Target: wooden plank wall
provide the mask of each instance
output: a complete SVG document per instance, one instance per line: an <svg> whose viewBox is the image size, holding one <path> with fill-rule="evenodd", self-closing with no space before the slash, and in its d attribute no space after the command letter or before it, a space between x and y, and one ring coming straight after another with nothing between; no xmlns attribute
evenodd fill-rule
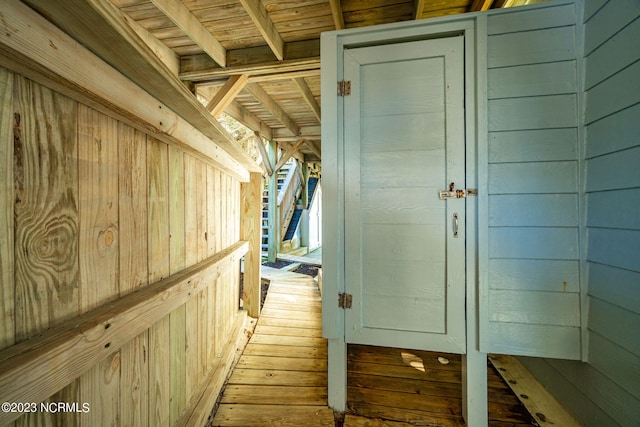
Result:
<svg viewBox="0 0 640 427"><path fill-rule="evenodd" d="M640 131L640 54L637 40L640 33L640 9L636 1L588 0L585 4L585 63L586 184L588 252L589 335L588 364L546 359L524 359L525 364L585 426L634 426L640 423L640 319L640 208L640 142L638 138Z"/></svg>
<svg viewBox="0 0 640 427"><path fill-rule="evenodd" d="M488 209L488 283L486 287L488 320L484 323L484 344L489 352L580 359L581 322L579 260L580 253L579 236L578 112L576 26L576 5L560 4L541 8L523 9L489 15L487 19L488 107Z"/></svg>
<svg viewBox="0 0 640 427"><path fill-rule="evenodd" d="M20 75L0 68L0 286L0 351L92 309L108 303L213 256L240 241L240 182L209 164ZM195 399L210 368L228 339L239 309L239 267L236 263L191 299L98 363L48 400L52 402L87 402L91 411L84 413L32 413L18 418L14 425L172 425Z"/></svg>

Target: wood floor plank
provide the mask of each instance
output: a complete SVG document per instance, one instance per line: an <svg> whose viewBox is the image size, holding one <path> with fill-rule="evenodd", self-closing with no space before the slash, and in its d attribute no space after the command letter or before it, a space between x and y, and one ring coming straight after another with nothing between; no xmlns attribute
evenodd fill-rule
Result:
<svg viewBox="0 0 640 427"><path fill-rule="evenodd" d="M346 414L343 426L346 427L412 427L415 425L408 423L402 422L368 418L354 415L350 414Z"/></svg>
<svg viewBox="0 0 640 427"><path fill-rule="evenodd" d="M221 403L248 404L297 405L327 405L327 388L320 386L311 387L305 386L257 385L228 385L225 390Z"/></svg>
<svg viewBox="0 0 640 427"><path fill-rule="evenodd" d="M377 419L391 420L408 423L415 425L435 427L463 427L466 425L461 415L459 414L440 415L417 410L412 410L390 407L391 406L368 405L358 402L348 404L349 410L354 412L359 415L370 418Z"/></svg>
<svg viewBox="0 0 640 427"><path fill-rule="evenodd" d="M348 400L366 402L370 405L385 406L389 406L394 408L421 411L443 415L462 415L462 403L461 394L458 398L448 397L440 397L437 399L431 399L430 396L424 396L408 393L400 393L383 390L374 390L352 387L347 387Z"/></svg>
<svg viewBox="0 0 640 427"><path fill-rule="evenodd" d="M462 391L461 384L439 382L433 381L390 377L364 374L355 372L348 372L348 384L353 387L365 388L375 390L398 392L413 393L422 396L436 397L439 396L445 397L460 398Z"/></svg>
<svg viewBox="0 0 640 427"><path fill-rule="evenodd" d="M321 329L322 327L321 319L319 317L315 319L306 320L296 319L293 325L298 328L302 328ZM264 326L292 326L292 323L289 319L284 319L272 317L261 317L260 324Z"/></svg>
<svg viewBox="0 0 640 427"><path fill-rule="evenodd" d="M273 317L285 319L296 320L309 320L314 319L318 317L320 313L316 313L298 310L288 310L267 308L262 311L261 316L269 317Z"/></svg>
<svg viewBox="0 0 640 427"><path fill-rule="evenodd" d="M296 357L308 359L314 358L325 359L327 356L327 347L314 347L292 346L262 344L250 343L245 349L243 354L247 355L281 357Z"/></svg>
<svg viewBox="0 0 640 427"><path fill-rule="evenodd" d="M307 313L321 313L321 303L319 302L300 304L293 304L289 302L278 301L276 300L270 300L269 303L269 309L288 311L299 311Z"/></svg>
<svg viewBox="0 0 640 427"><path fill-rule="evenodd" d="M326 339L322 338L312 338L294 337L280 337L265 335L254 335L251 341L252 343L263 344L269 344L289 346L304 346L309 347L322 346L326 346Z"/></svg>
<svg viewBox="0 0 640 427"><path fill-rule="evenodd" d="M323 359L307 359L284 357L254 356L246 355L248 356L242 356L237 365L238 369L270 369L296 371L327 371L327 361Z"/></svg>
<svg viewBox="0 0 640 427"><path fill-rule="evenodd" d="M314 297L320 294L317 286L313 286L287 285L270 285L270 289L275 293L281 293L291 295L303 296Z"/></svg>
<svg viewBox="0 0 640 427"><path fill-rule="evenodd" d="M446 353L411 350L406 350L380 347L380 352L369 350L363 351L359 350L364 346L349 346L349 356L354 357L363 362L401 366L426 367L424 368L451 370L459 371L462 365L460 355ZM442 358L445 363L440 362L438 358Z"/></svg>
<svg viewBox="0 0 640 427"><path fill-rule="evenodd" d="M357 360L348 360L348 369L353 372L357 372L365 374L376 375L400 378L417 379L426 379L434 381L449 383L460 383L461 379L461 372L455 371L445 370L427 369L423 371L418 369L404 366L398 366L369 363L364 363Z"/></svg>
<svg viewBox="0 0 640 427"><path fill-rule="evenodd" d="M290 304L294 306L303 306L308 304L312 304L321 305L321 298L316 291L314 294L316 295L292 295L286 292L279 293L275 292L271 292L268 297L270 302L285 303Z"/></svg>
<svg viewBox="0 0 640 427"><path fill-rule="evenodd" d="M303 376L297 371L241 369L235 369L229 380L229 384L266 385L298 386L301 387L308 386L327 387L327 373L319 371L317 372L305 372Z"/></svg>
<svg viewBox="0 0 640 427"><path fill-rule="evenodd" d="M221 404L213 421L213 425L220 426L257 426L292 427L307 426L311 425L321 427L325 426L330 427L334 427L334 418L333 411L327 407L313 406L271 405L257 405Z"/></svg>
<svg viewBox="0 0 640 427"><path fill-rule="evenodd" d="M300 337L322 337L322 329L316 329L304 328L292 327L270 326L260 324L256 328L255 333L269 335L287 336Z"/></svg>

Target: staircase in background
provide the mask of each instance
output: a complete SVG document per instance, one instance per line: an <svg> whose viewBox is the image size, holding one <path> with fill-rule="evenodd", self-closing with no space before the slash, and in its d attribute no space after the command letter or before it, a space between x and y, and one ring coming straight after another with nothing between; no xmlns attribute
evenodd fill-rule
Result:
<svg viewBox="0 0 640 427"><path fill-rule="evenodd" d="M294 179L296 164L294 160L286 163L283 167L279 169L277 173L278 209L281 214L281 222L280 226L283 227L282 222L286 222L286 227L295 215L294 209L283 209L282 203L288 204L296 202L299 194L299 189L295 188L289 189L288 187L292 185L300 187L300 183L299 179ZM263 203L262 218L262 240L261 244L262 252L262 256L268 256L269 238L268 232L270 219L268 210L269 190L268 184L264 185L262 203ZM284 199L288 190L293 191L293 196L287 199L293 198L293 201Z"/></svg>
<svg viewBox="0 0 640 427"><path fill-rule="evenodd" d="M302 216L303 208L301 207L297 207L294 212L284 237L282 240L285 241L293 239L301 217ZM319 179L316 177L310 177L308 180L308 201L310 205L318 183Z"/></svg>

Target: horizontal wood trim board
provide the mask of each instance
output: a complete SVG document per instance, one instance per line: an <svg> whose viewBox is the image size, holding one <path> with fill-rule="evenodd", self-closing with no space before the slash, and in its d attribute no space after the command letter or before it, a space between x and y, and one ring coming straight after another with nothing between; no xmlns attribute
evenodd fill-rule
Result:
<svg viewBox="0 0 640 427"><path fill-rule="evenodd" d="M640 55L637 48L637 38L640 33L640 19L637 19L626 27L587 56L585 62L585 87L587 90L623 69L639 59Z"/></svg>
<svg viewBox="0 0 640 427"><path fill-rule="evenodd" d="M627 188L640 187L640 168L638 168L638 161L640 158L640 145L633 148L594 158L587 161L587 191L619 190Z"/></svg>
<svg viewBox="0 0 640 427"><path fill-rule="evenodd" d="M245 183L249 178L248 170L261 171L257 165L252 166L235 158L217 143L225 140L226 136L220 134L213 140L176 113L86 49L25 5L18 2L11 2L4 5L3 12L8 20L16 24L30 25L19 31L13 28L4 28L5 24L0 23L0 64L48 87L113 117L166 143L171 144L221 168Z"/></svg>
<svg viewBox="0 0 640 427"><path fill-rule="evenodd" d="M638 16L637 7L637 2L632 1L612 2L611 1L606 4L590 19L585 22L585 32L584 49L585 55L589 54L595 49L601 45ZM587 5L592 2L587 1Z"/></svg>
<svg viewBox="0 0 640 427"><path fill-rule="evenodd" d="M608 339L596 333L590 331L589 336L589 364L598 370L628 392L631 395L637 399L640 399L640 390L637 386L640 382L640 356L624 349Z"/></svg>
<svg viewBox="0 0 640 427"><path fill-rule="evenodd" d="M596 192L587 194L586 201L588 207L587 226L604 228L611 227L634 230L640 230L640 217L636 209L629 209L629 207L636 207L640 206L640 186L632 189L630 189Z"/></svg>
<svg viewBox="0 0 640 427"><path fill-rule="evenodd" d="M511 194L509 195L493 195L489 197L489 226L521 226L530 227L534 226L553 227L573 227L578 226L578 194Z"/></svg>
<svg viewBox="0 0 640 427"><path fill-rule="evenodd" d="M566 128L560 129L517 130L513 131L492 132L488 133L489 163L496 163L550 161L560 161L577 160L578 156L577 151L578 143L577 128Z"/></svg>
<svg viewBox="0 0 640 427"><path fill-rule="evenodd" d="M533 97L493 99L488 101L489 131L502 131L525 130L557 128L572 128L578 125L577 104L577 99L575 94L560 95L540 96Z"/></svg>
<svg viewBox="0 0 640 427"><path fill-rule="evenodd" d="M576 25L576 7L573 3L567 4L533 10L522 11L517 9L508 9L508 12L498 13L489 15L487 19L487 27L488 35L519 32L572 25Z"/></svg>
<svg viewBox="0 0 640 427"><path fill-rule="evenodd" d="M490 290L499 290L542 291L559 292L579 292L579 260L547 260L525 259L489 259L488 264L488 278Z"/></svg>
<svg viewBox="0 0 640 427"><path fill-rule="evenodd" d="M589 295L603 300L640 314L640 287L636 285L640 282L640 272L617 268L613 266L590 262L588 264L589 286Z"/></svg>
<svg viewBox="0 0 640 427"><path fill-rule="evenodd" d="M545 325L540 325L494 322L488 324L490 341L484 350L493 353L564 359L579 360L581 355L580 344L581 331L579 327L572 327Z"/></svg>
<svg viewBox="0 0 640 427"><path fill-rule="evenodd" d="M576 193L578 189L577 183L578 177L578 161L564 161L562 162L539 162L517 163L489 164L488 170L489 180L488 184L489 194L522 194L526 193L537 194L566 193Z"/></svg>
<svg viewBox="0 0 640 427"><path fill-rule="evenodd" d="M54 25L45 21L49 28L46 32L59 31L56 27L62 28L73 37L94 51L99 52L107 62L173 111L217 144L231 157L251 172L259 172L259 167L233 140L228 133L216 119L212 117L177 76L175 76L125 22L124 13L109 2L91 0L78 3L73 1L59 0L55 4L46 0L28 0L29 5L47 17ZM92 69L77 66L85 63L77 58L67 66L78 69L92 79L96 78ZM58 56L69 55L76 56L74 52L66 52L64 48L49 45L49 37L45 35L44 44ZM33 30L30 25L25 31L29 38ZM37 16L31 16L25 23L32 23ZM124 95L132 96L125 91Z"/></svg>
<svg viewBox="0 0 640 427"><path fill-rule="evenodd" d="M597 121L586 127L586 158L590 158L634 147L638 145L637 136L640 132L640 103Z"/></svg>
<svg viewBox="0 0 640 427"><path fill-rule="evenodd" d="M493 227L489 228L489 258L524 259L576 260L578 260L578 226L575 227Z"/></svg>
<svg viewBox="0 0 640 427"><path fill-rule="evenodd" d="M568 326L580 327L580 295L576 293L509 290L491 290L489 294L489 305L490 321L497 322Z"/></svg>
<svg viewBox="0 0 640 427"><path fill-rule="evenodd" d="M588 228L587 243L590 250L587 260L617 267L633 271L638 271L640 264L640 231L632 230L601 228Z"/></svg>
<svg viewBox="0 0 640 427"><path fill-rule="evenodd" d="M636 334L629 334L629 331L640 331L640 313L627 310L618 306L596 298L590 298L590 306L589 329L640 357L640 335Z"/></svg>
<svg viewBox="0 0 640 427"><path fill-rule="evenodd" d="M248 249L248 242L241 241L195 265L115 301L104 305L36 337L13 346L0 353L0 385L4 400L18 402L41 402L77 378L100 361L193 297L219 277L230 267L237 264ZM0 424L5 424L17 418L21 414L13 413L0 413Z"/></svg>
<svg viewBox="0 0 640 427"><path fill-rule="evenodd" d="M576 61L562 61L549 63L488 69L488 99L535 96L575 93L577 89L576 66Z"/></svg>
<svg viewBox="0 0 640 427"><path fill-rule="evenodd" d="M636 105L639 101L640 97L640 61L636 61L633 65L623 69L586 92L585 123L588 124L629 107Z"/></svg>
<svg viewBox="0 0 640 427"><path fill-rule="evenodd" d="M569 60L576 60L575 31L574 26L556 28L500 35L489 36L487 44L488 50L488 67L491 68Z"/></svg>

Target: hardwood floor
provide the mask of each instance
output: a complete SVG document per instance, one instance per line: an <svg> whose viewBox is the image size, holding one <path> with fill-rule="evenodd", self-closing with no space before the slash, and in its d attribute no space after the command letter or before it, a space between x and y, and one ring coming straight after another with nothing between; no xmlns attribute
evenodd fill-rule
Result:
<svg viewBox="0 0 640 427"><path fill-rule="evenodd" d="M211 426L334 426L334 413L327 405L327 343L321 336L321 297L317 286L311 278L285 275L271 281L265 305L255 330L228 382ZM339 420L335 425L347 427L394 427L414 425L441 427L465 426L462 416L461 359L459 355L356 345L348 345L348 412L343 421ZM494 427L522 427L536 424L492 365L489 365L489 426Z"/></svg>
<svg viewBox="0 0 640 427"><path fill-rule="evenodd" d="M321 300L318 288L314 281L310 278L284 279L271 282L263 310L255 331L228 382L212 424L218 426L334 426L334 413L327 405L327 341L321 337Z"/></svg>
<svg viewBox="0 0 640 427"><path fill-rule="evenodd" d="M465 425L462 414L461 357L453 354L356 345L348 345L348 380L347 405L350 413L364 417L398 421L415 425L444 427ZM499 375L493 366L488 364L489 427L516 427L536 425L533 419ZM355 423L345 424L354 426L367 425Z"/></svg>

